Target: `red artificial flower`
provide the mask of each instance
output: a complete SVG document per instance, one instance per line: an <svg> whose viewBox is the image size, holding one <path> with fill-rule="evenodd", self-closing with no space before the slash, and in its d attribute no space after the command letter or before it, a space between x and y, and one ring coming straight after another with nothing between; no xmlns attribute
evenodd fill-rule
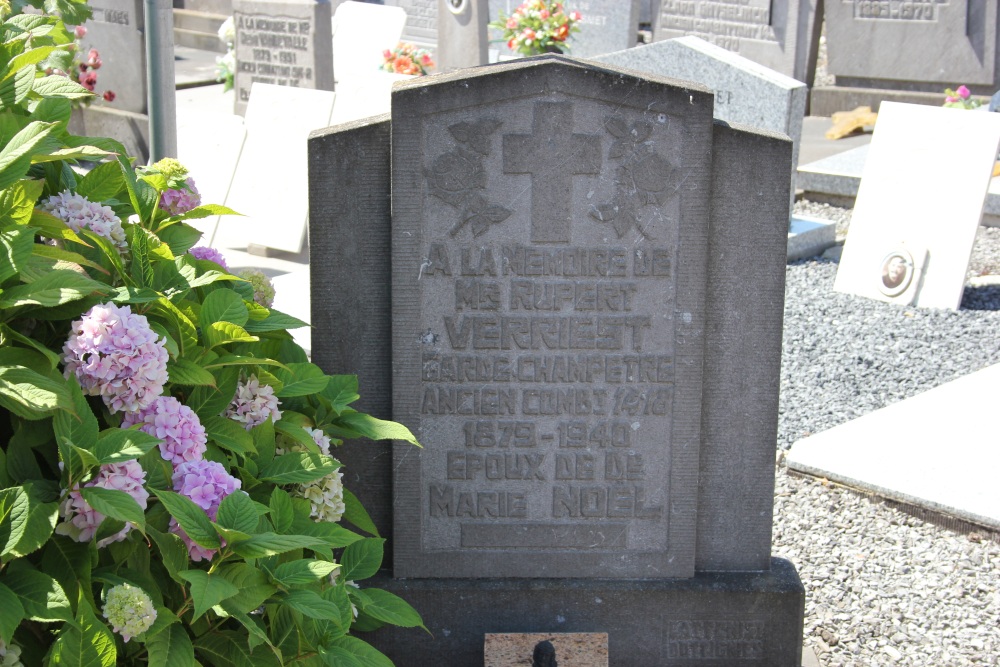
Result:
<svg viewBox="0 0 1000 667"><path fill-rule="evenodd" d="M565 41L569 34L569 27L567 24L563 24L558 28L553 37L554 40L559 41Z"/></svg>
<svg viewBox="0 0 1000 667"><path fill-rule="evenodd" d="M81 85L93 92L97 81L97 73L90 71L81 73L78 80Z"/></svg>
<svg viewBox="0 0 1000 667"><path fill-rule="evenodd" d="M103 93L103 99L108 102L113 102L116 96L113 91L108 90Z"/></svg>

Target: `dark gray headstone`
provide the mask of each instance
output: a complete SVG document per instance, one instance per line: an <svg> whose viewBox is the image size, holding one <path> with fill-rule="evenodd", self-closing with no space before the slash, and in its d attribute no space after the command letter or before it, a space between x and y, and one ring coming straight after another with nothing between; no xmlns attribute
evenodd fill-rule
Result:
<svg viewBox="0 0 1000 667"><path fill-rule="evenodd" d="M381 406L392 372L392 417L413 429L424 448L395 444L391 463L383 449L362 445L345 466L345 475L362 486L381 532L394 543L392 575L381 575L377 583L416 604L434 638L399 632L378 632L371 641L393 659L418 665L446 656L454 665L481 662L484 632L609 632L610 664L799 666L803 591L790 563L769 558L791 143L787 139L712 121L712 95L703 88L550 56L399 84L394 92L391 141L384 121L340 128L311 137L310 215L314 296L313 358L330 372L350 372L376 360L368 374ZM391 317L386 311L385 280L391 270ZM363 247L384 257L377 266L358 252ZM392 263L385 257L386 235L391 235ZM385 335L392 330L392 353L386 354ZM392 192L391 224L384 204ZM391 504L394 525L384 524Z"/></svg>
<svg viewBox="0 0 1000 667"><path fill-rule="evenodd" d="M436 71L447 72L461 68L482 65L488 63L488 37L487 33L488 13L488 0L438 0L439 40L439 47L436 60Z"/></svg>
<svg viewBox="0 0 1000 667"><path fill-rule="evenodd" d="M639 22L640 0L581 0L564 3L566 11L579 11L582 17L579 25L580 31L572 35L567 41L568 48L566 52L575 57L587 58L633 47L637 43ZM490 20L496 20L501 10L508 16L521 4L521 0L489 0ZM491 28L489 37L494 41L491 46L505 59L517 55L509 49L500 38L501 32Z"/></svg>
<svg viewBox="0 0 1000 667"><path fill-rule="evenodd" d="M834 75L838 86L924 91L943 94L944 88L964 84L983 94L992 94L1000 84L1000 70L997 59L998 31L996 2L961 0L868 1L862 0L826 0L825 10L829 73Z"/></svg>
<svg viewBox="0 0 1000 667"><path fill-rule="evenodd" d="M654 29L654 41L694 35L786 75L807 83L811 81L814 70L818 35L814 33L816 0L661 0L659 14Z"/></svg>
<svg viewBox="0 0 1000 667"><path fill-rule="evenodd" d="M307 0L234 0L234 18L236 37L235 110L242 115L245 111L253 82L322 90L333 90L334 86L330 3Z"/></svg>
<svg viewBox="0 0 1000 667"><path fill-rule="evenodd" d="M703 343L705 242L710 186L711 94L632 79L629 95L622 95L618 75L562 60L539 67L513 63L486 75L438 80L427 86L398 85L393 94L393 299L394 417L424 436L422 452L401 449L395 470L397 576L466 577L537 577L554 576L625 577L692 576Z"/></svg>

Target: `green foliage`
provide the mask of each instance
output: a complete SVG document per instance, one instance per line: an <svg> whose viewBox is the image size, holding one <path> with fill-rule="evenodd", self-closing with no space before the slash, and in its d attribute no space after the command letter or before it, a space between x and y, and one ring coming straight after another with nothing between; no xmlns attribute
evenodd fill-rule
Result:
<svg viewBox="0 0 1000 667"><path fill-rule="evenodd" d="M67 127L73 103L93 95L70 78L47 73L72 61L73 33L65 27L83 22L91 12L83 0L31 0L12 4L15 14L0 23L0 353L0 641L21 645L27 664L55 665L248 666L389 665L387 658L350 633L387 624L422 628L419 613L389 592L357 586L381 568L384 542L358 498L344 488L340 492L343 524L321 520L304 490L323 484L335 489L340 479L336 448L347 438L393 439L418 444L407 428L360 413L350 407L359 397L356 376L327 376L286 333L307 323L256 303L247 283L188 253L201 236L187 221L236 212L207 203L175 216L159 208L163 191L183 186L188 172L174 160L138 169L115 139L73 136ZM126 307L144 318L165 349L167 380L161 392L193 410L205 432L204 458L234 477L239 489L210 503L184 487L163 432L122 421L124 408L103 402L96 388L67 368L63 350L76 325L95 305ZM156 614L126 643L104 615L108 591L124 584L143 591ZM46 199L67 191L113 210L121 225L120 235L69 224L44 208ZM282 412L251 422L237 419L228 411L238 391L253 381L266 388ZM86 530L71 521L82 508L90 512ZM120 486L104 484L112 473ZM22 13L28 5L43 12Z"/></svg>

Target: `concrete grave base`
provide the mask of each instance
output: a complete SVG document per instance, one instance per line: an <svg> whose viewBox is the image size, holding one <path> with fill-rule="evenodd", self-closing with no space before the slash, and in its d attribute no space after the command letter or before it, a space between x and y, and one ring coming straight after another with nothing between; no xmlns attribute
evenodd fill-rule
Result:
<svg viewBox="0 0 1000 667"><path fill-rule="evenodd" d="M149 157L149 117L144 114L97 106L75 109L70 117L69 130L73 135L92 137L112 137L122 143L128 155L137 157L140 164L147 164Z"/></svg>
<svg viewBox="0 0 1000 667"><path fill-rule="evenodd" d="M381 574L367 581L372 586L383 588L403 597L419 611L431 635L418 629L385 628L360 636L391 658L398 667L440 664L454 667L484 665L484 636L489 633L608 633L610 667L719 666L801 667L804 590L792 563L772 557L770 572L700 573L690 579L634 580L534 579L395 579Z"/></svg>
<svg viewBox="0 0 1000 667"><path fill-rule="evenodd" d="M940 107L944 101L943 86L940 92L929 92L909 90L897 90L835 86L820 86L812 89L810 95L809 114L815 116L832 116L833 113L852 110L860 106L867 106L877 113L881 102L886 101L935 106Z"/></svg>
<svg viewBox="0 0 1000 667"><path fill-rule="evenodd" d="M793 261L822 254L826 250L836 244L836 224L830 221L815 218L797 217L792 217L788 235L787 261Z"/></svg>

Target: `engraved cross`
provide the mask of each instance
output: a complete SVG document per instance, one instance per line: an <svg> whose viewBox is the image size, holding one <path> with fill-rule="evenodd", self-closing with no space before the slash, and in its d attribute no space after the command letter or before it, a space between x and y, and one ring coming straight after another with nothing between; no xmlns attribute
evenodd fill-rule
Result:
<svg viewBox="0 0 1000 667"><path fill-rule="evenodd" d="M532 199L531 210L531 242L536 243L570 243L572 188L574 175L599 175L602 161L600 136L572 133L573 108L570 102L537 102L534 109L532 134L507 134L503 136L503 172L509 174L531 174Z"/></svg>

